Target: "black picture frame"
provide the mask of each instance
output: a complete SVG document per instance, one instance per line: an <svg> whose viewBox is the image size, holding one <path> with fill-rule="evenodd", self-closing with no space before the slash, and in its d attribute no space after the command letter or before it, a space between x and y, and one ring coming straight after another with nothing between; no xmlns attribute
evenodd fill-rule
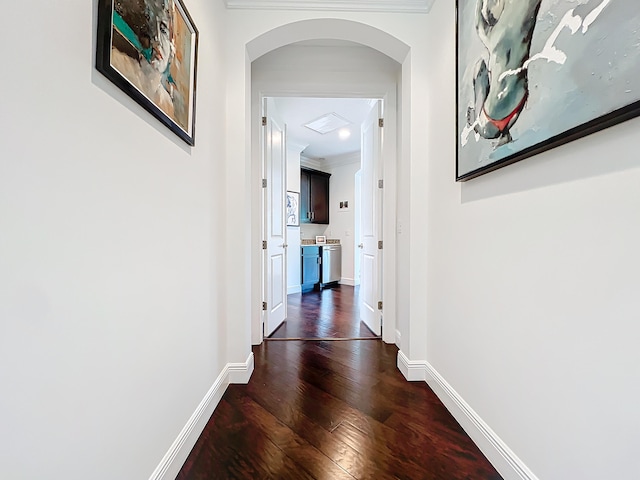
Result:
<svg viewBox="0 0 640 480"><path fill-rule="evenodd" d="M125 0L112 0L98 0L98 12L96 54L96 69L189 145L195 146L195 120L198 43L199 33L182 0L143 1Z"/></svg>
<svg viewBox="0 0 640 480"><path fill-rule="evenodd" d="M640 54L636 45L640 36L632 26L639 22L640 12L633 0L606 1L592 0L580 6L565 0L552 3L539 2L533 16L521 16L534 22L524 69L513 76L524 74L527 92L515 119L506 133L518 138L500 145L500 139L488 139L478 134L474 124L482 131L484 124L496 123L496 131L504 120L494 121L485 111L486 101L478 108L484 94L478 95L475 87L484 78L480 57L473 63L474 53L492 54L480 34L490 22L493 29L501 20L494 17L485 20L479 7L483 0L456 0L456 181L463 182L615 125L640 115ZM536 55L548 53L547 46L557 30L559 36L550 44L566 56L564 63L558 64ZM509 3L524 11L526 5L535 6L535 1L519 1ZM561 22L581 22L575 32ZM539 90L550 91L563 91L545 99ZM489 69L489 93L497 75ZM506 75L517 70L509 69Z"/></svg>

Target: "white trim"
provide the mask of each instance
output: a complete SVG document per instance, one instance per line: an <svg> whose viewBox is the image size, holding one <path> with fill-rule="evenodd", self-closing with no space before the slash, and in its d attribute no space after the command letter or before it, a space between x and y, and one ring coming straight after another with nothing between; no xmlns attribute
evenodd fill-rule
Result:
<svg viewBox="0 0 640 480"><path fill-rule="evenodd" d="M287 289L287 295L296 294L301 293L301 285L295 285L293 286L289 286Z"/></svg>
<svg viewBox="0 0 640 480"><path fill-rule="evenodd" d="M306 167L311 168L317 170L326 171L323 169L325 169L324 165L321 160L317 159L313 159L308 157L301 156L300 163L301 167Z"/></svg>
<svg viewBox="0 0 640 480"><path fill-rule="evenodd" d="M229 384L244 384L248 383L254 369L254 355L251 351L247 359L244 363L231 363L227 364L227 368L229 372Z"/></svg>
<svg viewBox="0 0 640 480"><path fill-rule="evenodd" d="M430 10L435 0L313 0L302 1L300 0L225 0L226 7L230 9L250 9L273 10L304 10L327 11L348 11L371 12L406 13L429 13Z"/></svg>
<svg viewBox="0 0 640 480"><path fill-rule="evenodd" d="M149 480L174 480L179 472L230 383L247 383L253 371L254 363L253 353L251 353L245 363L228 363L216 379L214 383L187 422L159 464L149 478Z"/></svg>
<svg viewBox="0 0 640 480"><path fill-rule="evenodd" d="M361 163L361 152L359 151L349 153L325 158L323 162L323 166L328 169L332 169L338 167L351 164L357 164Z"/></svg>
<svg viewBox="0 0 640 480"><path fill-rule="evenodd" d="M356 286L355 280L352 278L350 278L342 277L339 282L341 284L351 286Z"/></svg>
<svg viewBox="0 0 640 480"><path fill-rule="evenodd" d="M395 337L395 341L396 347L397 345L400 350L402 347L402 342L401 344L402 339L402 335L400 331L397 329L396 328Z"/></svg>
<svg viewBox="0 0 640 480"><path fill-rule="evenodd" d="M399 350L398 357L398 367L407 380L419 380L424 379L430 387L474 442L505 480L540 480L524 463L482 419L471 407L435 369L432 365L425 361L410 361L403 352Z"/></svg>
<svg viewBox="0 0 640 480"><path fill-rule="evenodd" d="M425 381L425 362L419 361L411 361L401 350L398 352L397 365L398 368L408 381Z"/></svg>

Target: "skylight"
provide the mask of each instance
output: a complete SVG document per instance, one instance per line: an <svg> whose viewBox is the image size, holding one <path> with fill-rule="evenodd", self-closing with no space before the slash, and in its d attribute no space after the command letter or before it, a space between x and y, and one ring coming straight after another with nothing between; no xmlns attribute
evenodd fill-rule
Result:
<svg viewBox="0 0 640 480"><path fill-rule="evenodd" d="M329 113L308 123L304 124L304 126L314 131L323 135L352 124L348 120L334 113Z"/></svg>

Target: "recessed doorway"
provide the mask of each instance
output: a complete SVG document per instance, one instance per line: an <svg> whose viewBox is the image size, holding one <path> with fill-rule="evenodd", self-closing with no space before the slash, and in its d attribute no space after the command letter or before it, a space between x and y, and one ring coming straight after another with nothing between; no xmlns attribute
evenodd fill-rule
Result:
<svg viewBox="0 0 640 480"><path fill-rule="evenodd" d="M375 126L384 136L384 150L380 156L380 169L366 177L371 186L370 190L385 196L372 210L383 218L378 224L381 231L371 236L377 249L379 243L381 251L383 237L390 248L389 257L385 256L385 265L390 264L389 274L375 270L380 287L375 293L375 298L367 297L372 311L381 318L384 312L382 308L383 298L389 298L391 309L385 313L384 322L377 332L389 343L395 342L395 243L395 185L397 145L396 101L397 97L400 65L384 55L368 47L347 42L348 45L310 45L306 41L304 45L290 45L270 52L252 63L252 98L253 112L257 121L253 136L254 175L264 178L265 170L261 153L264 140L260 120L265 98L284 99L314 98L321 100L337 99L352 100L382 99L386 107L384 114L384 125L378 123L382 118L378 110L375 119ZM356 253L359 244L356 240L357 229L353 226L349 229L339 227L338 233L334 232L333 220L351 209L350 216L355 214L355 203L338 197L330 199L338 206L343 202L343 212L335 215L328 226L307 225L308 233L289 235L284 243L291 252L300 251L296 241L324 236L328 239L339 240L343 247L348 244L351 251L351 272L347 277L349 281L343 284L352 288L356 286L355 264L362 263L363 271L373 263L352 261L362 255ZM324 73L317 75L307 68L305 72L287 73L283 81L281 71L285 62L289 68L301 61L306 61L319 56L313 68ZM347 69L354 68L347 83L321 64L325 61L331 64L345 64ZM253 343L260 343L265 336L262 323L253 323ZM361 297L374 289L354 289L352 298ZM362 64L371 63L364 70L357 65L352 65L354 57ZM263 294L267 287L266 276L262 275ZM294 262L290 262L286 269L289 278ZM264 232L265 222L262 218L260 231ZM298 145L301 154L307 145ZM261 263L264 272L266 263L263 256ZM289 283L287 293L295 293L290 290L293 285ZM307 115L306 122L313 120L312 115ZM299 193L297 188L290 188L287 184L286 188ZM320 155L310 161L320 161ZM264 200L264 191L258 196ZM360 143L359 132L355 138ZM383 191L382 182L387 182ZM322 230L313 232L314 227ZM363 183L366 176L361 174ZM312 76L315 80L309 84Z"/></svg>
<svg viewBox="0 0 640 480"><path fill-rule="evenodd" d="M261 143L265 165L264 219L265 237L270 244L265 250L264 269L265 305L264 338L301 338L314 339L381 338L381 313L377 307L381 296L381 252L371 244L380 236L382 214L382 189L377 185L382 174L379 163L382 144L380 120L383 111L381 100L364 98L271 97L261 102L265 108ZM287 303L281 301L285 287L273 284L285 281ZM283 205L278 199L286 194L285 213L278 211ZM365 265L365 278L359 272L361 263ZM275 223L286 218L286 228ZM361 182L363 175L368 183L363 189ZM286 274L286 279L279 278L280 270ZM282 258L286 258L286 268L281 267Z"/></svg>

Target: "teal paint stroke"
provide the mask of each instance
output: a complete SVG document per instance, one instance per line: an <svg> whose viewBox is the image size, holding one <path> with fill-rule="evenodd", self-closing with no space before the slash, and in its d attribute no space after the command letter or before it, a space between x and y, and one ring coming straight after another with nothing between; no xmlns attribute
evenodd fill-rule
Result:
<svg viewBox="0 0 640 480"><path fill-rule="evenodd" d="M146 60L150 62L152 57L152 48L146 48L148 49L143 48L141 42L136 34L118 12L113 11L113 18L112 16L113 25L139 52L143 55Z"/></svg>

